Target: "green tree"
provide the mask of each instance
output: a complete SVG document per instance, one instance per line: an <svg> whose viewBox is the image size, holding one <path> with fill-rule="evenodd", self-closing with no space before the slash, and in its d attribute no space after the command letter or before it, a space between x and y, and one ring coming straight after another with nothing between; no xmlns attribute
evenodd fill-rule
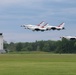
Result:
<svg viewBox="0 0 76 75"><path fill-rule="evenodd" d="M24 47L22 47L22 43L18 43L16 46L16 51L22 51L20 50Z"/></svg>

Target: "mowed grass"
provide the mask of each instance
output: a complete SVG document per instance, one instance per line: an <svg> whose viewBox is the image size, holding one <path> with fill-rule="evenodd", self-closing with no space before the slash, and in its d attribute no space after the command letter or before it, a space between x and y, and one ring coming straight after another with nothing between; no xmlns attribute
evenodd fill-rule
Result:
<svg viewBox="0 0 76 75"><path fill-rule="evenodd" d="M74 54L0 54L0 75L76 75L76 55Z"/></svg>

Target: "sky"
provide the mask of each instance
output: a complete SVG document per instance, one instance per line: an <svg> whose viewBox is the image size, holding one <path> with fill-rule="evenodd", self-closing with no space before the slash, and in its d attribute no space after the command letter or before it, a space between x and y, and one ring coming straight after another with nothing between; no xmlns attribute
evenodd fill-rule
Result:
<svg viewBox="0 0 76 75"><path fill-rule="evenodd" d="M60 37L63 36L76 36L76 0L0 0L0 33L3 33L3 37L5 41L10 42L33 42L43 40L60 40ZM31 24L36 25L40 23L41 21L45 21L44 22L49 24L52 25L56 26L63 22L65 22L65 30L57 31L58 30L53 31L53 30L41 32L39 31L40 32L34 31L34 32L30 30L19 27L24 24Z"/></svg>

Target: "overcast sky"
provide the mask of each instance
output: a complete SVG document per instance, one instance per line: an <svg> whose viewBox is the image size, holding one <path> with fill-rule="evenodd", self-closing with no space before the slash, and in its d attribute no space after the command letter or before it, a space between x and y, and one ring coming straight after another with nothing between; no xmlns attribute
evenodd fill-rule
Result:
<svg viewBox="0 0 76 75"><path fill-rule="evenodd" d="M0 0L0 32L3 33L4 39L5 40L8 42L33 42L37 40L39 41L40 40L59 40L60 38L60 36L64 36L71 35L76 36L76 0ZM65 30L57 31L58 30L54 31L52 30L48 31L40 32L41 31L37 32L36 31L34 32L30 30L26 30L26 29L20 27L21 25L26 24L36 24L36 25L40 23L41 21L45 21L45 23L49 23L51 25L55 25L53 26L57 25L56 26L63 22L65 22Z"/></svg>

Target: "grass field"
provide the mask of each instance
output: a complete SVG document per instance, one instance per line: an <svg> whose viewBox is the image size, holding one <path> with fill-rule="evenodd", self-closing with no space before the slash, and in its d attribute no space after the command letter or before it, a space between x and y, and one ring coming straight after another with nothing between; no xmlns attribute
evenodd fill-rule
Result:
<svg viewBox="0 0 76 75"><path fill-rule="evenodd" d="M76 75L76 55L74 54L0 54L0 75Z"/></svg>

